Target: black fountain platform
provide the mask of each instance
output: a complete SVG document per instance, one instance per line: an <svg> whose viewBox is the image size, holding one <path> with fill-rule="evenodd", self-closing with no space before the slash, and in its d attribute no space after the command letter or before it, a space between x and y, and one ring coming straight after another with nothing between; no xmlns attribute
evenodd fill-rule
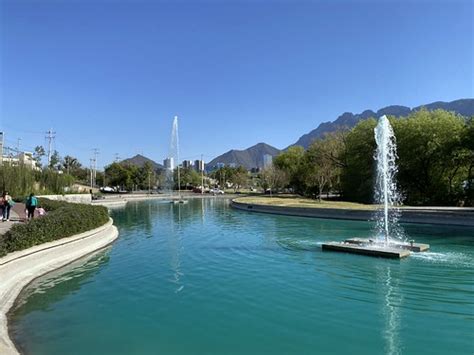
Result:
<svg viewBox="0 0 474 355"><path fill-rule="evenodd" d="M399 259L410 256L412 252L423 252L429 250L429 245L427 244L415 243L411 241L407 243L391 243L387 245L376 241L372 239L354 238L344 240L343 242L328 242L322 244L322 250L336 251L373 256L389 258L397 258Z"/></svg>

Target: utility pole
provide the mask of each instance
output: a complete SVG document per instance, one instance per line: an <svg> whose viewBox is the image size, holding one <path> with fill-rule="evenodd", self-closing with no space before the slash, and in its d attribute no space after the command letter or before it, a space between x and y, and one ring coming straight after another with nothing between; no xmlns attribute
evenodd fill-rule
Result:
<svg viewBox="0 0 474 355"><path fill-rule="evenodd" d="M92 158L90 158L90 186L92 191L93 185L93 163L94 159Z"/></svg>
<svg viewBox="0 0 474 355"><path fill-rule="evenodd" d="M52 153L52 143L55 137L56 132L53 132L51 127L51 129L50 130L46 132L46 138L48 141L48 167L50 166Z"/></svg>
<svg viewBox="0 0 474 355"><path fill-rule="evenodd" d="M121 158L120 158L118 153L115 153L115 157L114 162L117 163L119 162Z"/></svg>
<svg viewBox="0 0 474 355"><path fill-rule="evenodd" d="M94 156L93 161L93 181L94 185L96 185L97 169L97 157L99 153L99 149L98 148L94 148L93 151Z"/></svg>
<svg viewBox="0 0 474 355"><path fill-rule="evenodd" d="M18 138L17 141L17 153L20 154L20 146L21 138Z"/></svg>

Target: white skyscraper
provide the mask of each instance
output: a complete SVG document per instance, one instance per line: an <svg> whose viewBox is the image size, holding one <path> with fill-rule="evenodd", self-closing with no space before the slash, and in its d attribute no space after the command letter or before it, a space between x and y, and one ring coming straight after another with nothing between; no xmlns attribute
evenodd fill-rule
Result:
<svg viewBox="0 0 474 355"><path fill-rule="evenodd" d="M263 157L263 167L266 168L272 165L273 160L273 156L268 154L264 154Z"/></svg>
<svg viewBox="0 0 474 355"><path fill-rule="evenodd" d="M165 168L165 169L170 170L174 170L175 166L174 163L174 159L173 157L169 157L163 160L163 164Z"/></svg>

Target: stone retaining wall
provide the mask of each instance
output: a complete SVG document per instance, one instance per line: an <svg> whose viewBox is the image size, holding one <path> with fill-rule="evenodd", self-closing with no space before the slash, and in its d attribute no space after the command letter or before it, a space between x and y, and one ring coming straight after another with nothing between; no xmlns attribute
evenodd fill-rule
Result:
<svg viewBox="0 0 474 355"><path fill-rule="evenodd" d="M284 215L320 218L333 219L356 220L367 221L372 219L375 211L348 209L320 208L290 207L253 204L243 203L233 200L231 204L234 208L247 211L265 213ZM427 224L448 225L469 226L474 227L474 209L468 208L464 209L460 208L423 208L412 208L402 209L402 215L400 221L403 223L414 223Z"/></svg>
<svg viewBox="0 0 474 355"><path fill-rule="evenodd" d="M41 195L36 197L40 197L45 198L52 200L64 201L72 203L78 203L89 204L92 202L92 198L91 194L66 194L64 195Z"/></svg>
<svg viewBox="0 0 474 355"><path fill-rule="evenodd" d="M62 267L90 253L105 247L114 241L118 236L117 228L113 224L112 218L103 226L90 231L66 238L42 244L28 249L10 253L0 259L0 354L5 355L13 354L18 355L18 351L8 335L7 318L7 313L11 308L23 288L36 278L49 272Z"/></svg>

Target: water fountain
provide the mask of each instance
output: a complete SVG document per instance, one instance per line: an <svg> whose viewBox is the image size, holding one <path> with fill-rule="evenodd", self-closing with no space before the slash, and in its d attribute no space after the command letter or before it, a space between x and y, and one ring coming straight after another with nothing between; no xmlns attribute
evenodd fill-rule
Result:
<svg viewBox="0 0 474 355"><path fill-rule="evenodd" d="M180 178L179 155L179 146L178 123L178 116L175 116L173 120L171 135L170 143L169 154L170 167L166 171L166 176L167 186L170 186L170 190L173 191L174 185L174 164L176 164L178 185L178 199L172 199L172 203L186 203L186 200L182 199L180 187Z"/></svg>
<svg viewBox="0 0 474 355"><path fill-rule="evenodd" d="M396 158L397 159L395 135L387 117L384 115L379 118L378 124L374 130L375 139L377 146L376 153L374 157L377 164L376 175L376 181L374 190L375 194L375 202L379 207L375 215L376 227L375 238L371 239L354 238L348 239L343 242L329 242L322 245L323 250L331 250L370 255L398 258L409 256L411 252L417 252L429 250L429 245L416 243L412 241L407 242L404 237L403 232L398 222L401 213L398 207L401 203L401 196L398 191L395 176L397 172Z"/></svg>

